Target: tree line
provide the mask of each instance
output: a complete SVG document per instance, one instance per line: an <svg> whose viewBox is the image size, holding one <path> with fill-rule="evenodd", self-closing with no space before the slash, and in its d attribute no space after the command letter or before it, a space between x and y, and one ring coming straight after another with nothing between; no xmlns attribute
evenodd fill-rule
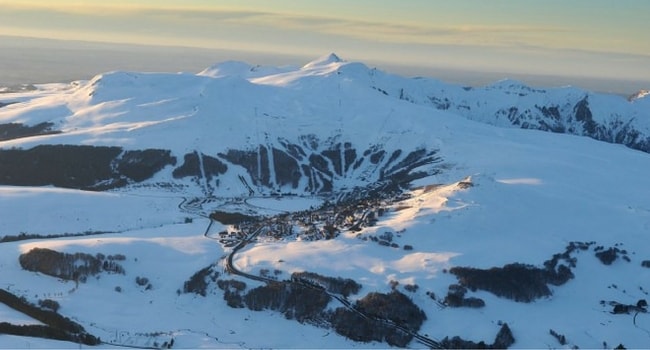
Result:
<svg viewBox="0 0 650 350"><path fill-rule="evenodd" d="M48 308L41 308L30 303L23 297L19 297L3 289L0 289L0 302L3 303L13 309L31 317L45 324L46 325L15 325L5 322L0 322L0 333L16 335L36 337L80 343L88 345L97 345L101 343L101 339L86 332L82 326L66 317L63 316Z"/></svg>
<svg viewBox="0 0 650 350"><path fill-rule="evenodd" d="M125 274L125 269L116 261L124 260L124 256L120 254L107 257L100 253L94 256L86 253L63 253L45 248L33 248L29 252L19 255L19 262L22 268L29 271L39 272L51 276L67 280L71 280L79 282L85 282L88 276L93 276L103 272Z"/></svg>

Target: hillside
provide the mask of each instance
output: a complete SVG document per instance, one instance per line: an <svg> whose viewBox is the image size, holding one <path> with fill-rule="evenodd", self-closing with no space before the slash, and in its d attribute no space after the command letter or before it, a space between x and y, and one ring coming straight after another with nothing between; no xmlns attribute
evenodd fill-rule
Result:
<svg viewBox="0 0 650 350"><path fill-rule="evenodd" d="M58 302L56 311L84 328L65 331L68 336L92 335L108 346L175 347L324 347L328 348L443 347L579 347L583 348L644 347L650 341L647 308L650 274L650 201L648 197L650 161L650 98L642 94L631 100L567 87L539 89L506 80L481 88L461 87L426 78L405 79L331 54L299 67L263 67L234 61L218 64L198 73L107 72L88 81L38 85L34 89L0 95L0 288L34 305L47 299ZM14 336L0 335L2 347L78 347L76 343ZM62 328L10 307L0 309L1 318L10 324Z"/></svg>

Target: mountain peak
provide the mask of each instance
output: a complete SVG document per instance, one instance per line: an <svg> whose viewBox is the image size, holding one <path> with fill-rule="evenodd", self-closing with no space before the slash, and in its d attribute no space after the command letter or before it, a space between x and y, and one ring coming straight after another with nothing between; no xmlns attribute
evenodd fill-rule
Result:
<svg viewBox="0 0 650 350"><path fill-rule="evenodd" d="M646 96L650 96L650 90L639 90L639 91L635 93L628 97L628 100L631 101L639 100L645 98Z"/></svg>
<svg viewBox="0 0 650 350"><path fill-rule="evenodd" d="M321 66L326 66L335 63L339 63L344 62L344 60L334 53L330 53L330 54L325 55L318 58L308 63L304 66L303 65L303 69L307 69L316 67Z"/></svg>
<svg viewBox="0 0 650 350"><path fill-rule="evenodd" d="M521 81L509 78L503 78L505 79L501 79L496 82L489 85L489 87L494 88L506 89L515 88L527 87L527 85L522 82Z"/></svg>

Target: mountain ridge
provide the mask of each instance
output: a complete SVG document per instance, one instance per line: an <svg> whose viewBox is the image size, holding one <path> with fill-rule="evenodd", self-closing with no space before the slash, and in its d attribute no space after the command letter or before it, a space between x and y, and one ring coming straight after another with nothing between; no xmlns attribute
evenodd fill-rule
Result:
<svg viewBox="0 0 650 350"><path fill-rule="evenodd" d="M88 81L34 86L36 90L0 95L0 269L0 287L26 304L54 306L106 344L141 347L273 347L384 348L388 346L472 347L516 347L525 348L643 346L648 341L647 311L650 215L649 153L581 136L536 130L541 125L581 134L586 130L614 135L625 127L642 131L648 96L632 101L570 88L539 90L508 79L482 88L456 86L429 79L407 79L327 55L309 65L271 68L227 61L198 73L107 72ZM46 276L54 256L69 272L78 266L86 282ZM0 307L0 317L16 323L34 321L26 315ZM17 348L34 342L3 336L1 341ZM612 110L622 125L607 129ZM512 120L498 111L516 108ZM2 324L3 329L16 333L23 329Z"/></svg>
<svg viewBox="0 0 650 350"><path fill-rule="evenodd" d="M180 182L187 188L196 186L207 195L223 192L224 186L234 195L253 191L266 192L328 192L386 180L386 171L396 164L409 171L399 176L410 179L438 172L432 168L415 170L423 166L413 155L423 152L434 161L450 118L460 118L503 127L532 129L585 136L650 152L650 108L650 97L640 97L631 102L619 97L592 93L574 88L535 89L513 80L505 79L482 88L461 87L430 79L408 79L386 73L358 62L345 61L330 53L300 67L262 67L234 61L223 62L198 73L144 73L117 71L100 74L89 81L41 86L40 90L14 95L4 95L5 105L0 111L0 120L6 131L0 147L26 149L37 145L80 144L101 147L120 147L126 151L169 154L169 159L147 160L138 171L151 175L131 177L117 174L109 188L150 181L165 185ZM6 173L0 180L3 184L14 184L19 175ZM104 188L107 177L97 179L97 188ZM154 163L176 166L171 171L157 165L149 170ZM105 161L116 165L121 161L116 158ZM217 167L206 170L204 161ZM201 166L188 166L182 159ZM435 130L428 139L426 130ZM94 188L85 182L82 188Z"/></svg>

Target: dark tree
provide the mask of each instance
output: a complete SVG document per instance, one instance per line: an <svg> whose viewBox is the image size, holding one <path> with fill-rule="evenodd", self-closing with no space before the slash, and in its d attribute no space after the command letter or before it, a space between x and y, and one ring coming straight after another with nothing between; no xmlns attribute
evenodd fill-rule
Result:
<svg viewBox="0 0 650 350"><path fill-rule="evenodd" d="M39 306L41 306L43 308L51 310L57 313L60 308L60 304L57 301L49 299L44 299L46 300L39 300Z"/></svg>

